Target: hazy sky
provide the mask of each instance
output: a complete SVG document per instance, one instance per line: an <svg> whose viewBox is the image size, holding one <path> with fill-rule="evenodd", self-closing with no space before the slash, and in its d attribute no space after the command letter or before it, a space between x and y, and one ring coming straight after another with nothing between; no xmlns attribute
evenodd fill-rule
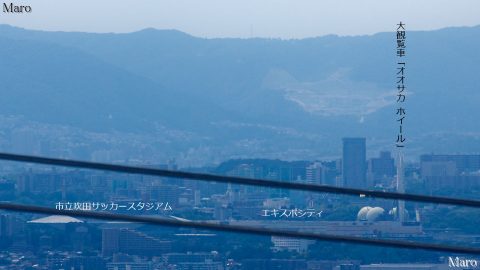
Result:
<svg viewBox="0 0 480 270"><path fill-rule="evenodd" d="M43 0L39 1L16 1L16 3L30 4L34 11L30 14L0 14L0 22L31 29L96 32L130 32L151 27L159 29L175 29L202 37L265 37L298 38L331 34L344 35L360 35L395 30L395 24L401 20L405 22L408 30L428 30L454 26L472 26L480 24L480 1L475 0L300 0L137 0Z"/></svg>

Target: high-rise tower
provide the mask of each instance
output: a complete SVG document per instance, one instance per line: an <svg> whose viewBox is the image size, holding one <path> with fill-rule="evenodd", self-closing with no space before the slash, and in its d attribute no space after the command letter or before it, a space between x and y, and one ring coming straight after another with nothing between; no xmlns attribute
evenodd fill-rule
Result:
<svg viewBox="0 0 480 270"><path fill-rule="evenodd" d="M366 138L343 138L343 151L342 168L343 184L345 187L364 188L366 187Z"/></svg>

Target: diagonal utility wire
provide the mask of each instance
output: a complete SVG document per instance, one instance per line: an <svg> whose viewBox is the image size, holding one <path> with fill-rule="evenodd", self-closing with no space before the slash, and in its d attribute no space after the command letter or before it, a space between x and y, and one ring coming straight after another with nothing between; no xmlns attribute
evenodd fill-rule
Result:
<svg viewBox="0 0 480 270"><path fill-rule="evenodd" d="M270 180L237 177L179 171L121 165L62 159L6 153L0 153L0 160L15 161L50 165L89 169L135 174L156 176L213 182L227 183L267 187L288 189L315 192L322 192L353 195L365 195L365 196L399 200L455 205L475 207L480 207L480 201L447 197L431 196L403 193L377 191L321 185L315 185L300 183L285 182Z"/></svg>
<svg viewBox="0 0 480 270"><path fill-rule="evenodd" d="M453 253L472 254L480 255L480 249L467 247L425 243L384 239L366 238L350 236L321 234L302 232L278 230L265 228L237 225L231 225L208 222L176 220L170 219L146 216L136 216L121 214L116 214L105 212L84 211L76 210L57 210L52 208L37 206L7 203L0 203L0 209L12 211L44 214L57 215L63 215L106 220L119 220L131 222L139 222L172 227L189 227L206 229L218 231L242 233L273 236L290 237L333 242L340 242L385 247L403 248L419 250L427 250Z"/></svg>

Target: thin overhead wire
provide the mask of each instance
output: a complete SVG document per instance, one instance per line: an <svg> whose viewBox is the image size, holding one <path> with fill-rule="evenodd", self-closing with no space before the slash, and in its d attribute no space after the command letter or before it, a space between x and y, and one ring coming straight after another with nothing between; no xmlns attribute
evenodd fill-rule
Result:
<svg viewBox="0 0 480 270"><path fill-rule="evenodd" d="M49 165L69 167L135 174L185 179L189 180L237 184L255 186L287 189L314 192L320 192L353 195L363 195L367 197L376 197L385 199L389 199L431 203L476 207L480 207L480 201L476 200L462 199L448 197L430 196L414 194L389 192L340 187L325 185L316 185L301 183L286 182L270 180L228 176L180 171L152 168L92 162L52 158L36 156L5 153L0 153L0 160L4 160Z"/></svg>
<svg viewBox="0 0 480 270"><path fill-rule="evenodd" d="M46 207L7 203L0 203L0 209L11 211L56 215L63 215L97 219L145 223L178 228L179 227L188 227L227 232L231 232L261 235L287 237L315 240L339 243L339 242L384 247L402 248L418 250L425 250L441 252L469 254L480 254L480 249L476 248L446 245L385 239L367 238L351 236L322 234L303 232L289 231L238 225L231 225L218 223L171 219L146 216L138 216L119 214L104 212L69 210L59 210Z"/></svg>

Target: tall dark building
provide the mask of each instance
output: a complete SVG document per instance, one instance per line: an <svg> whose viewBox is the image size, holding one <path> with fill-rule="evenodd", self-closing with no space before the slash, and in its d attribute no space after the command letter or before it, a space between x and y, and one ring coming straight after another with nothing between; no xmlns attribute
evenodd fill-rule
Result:
<svg viewBox="0 0 480 270"><path fill-rule="evenodd" d="M343 186L347 187L364 188L366 187L366 138L343 138L343 149L342 168Z"/></svg>

